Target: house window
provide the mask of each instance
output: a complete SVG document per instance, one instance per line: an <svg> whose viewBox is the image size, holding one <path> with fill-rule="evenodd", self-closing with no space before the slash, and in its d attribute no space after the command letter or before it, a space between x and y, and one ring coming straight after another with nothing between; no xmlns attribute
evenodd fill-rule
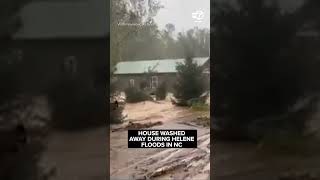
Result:
<svg viewBox="0 0 320 180"><path fill-rule="evenodd" d="M129 82L130 87L134 87L134 79L130 79Z"/></svg>
<svg viewBox="0 0 320 180"><path fill-rule="evenodd" d="M153 89L158 87L158 77L156 76L152 76L151 79L151 88Z"/></svg>

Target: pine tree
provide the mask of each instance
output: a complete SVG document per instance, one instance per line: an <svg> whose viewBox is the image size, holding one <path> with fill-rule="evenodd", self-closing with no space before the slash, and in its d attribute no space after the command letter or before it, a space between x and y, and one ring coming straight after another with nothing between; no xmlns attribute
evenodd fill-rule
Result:
<svg viewBox="0 0 320 180"><path fill-rule="evenodd" d="M186 102L190 99L194 98L198 98L203 92L205 87L205 84L203 80L203 68L193 61L193 59L191 56L186 58L184 63L180 63L176 65L177 73L177 82L174 87L175 87L175 97L179 99L184 103L181 104L186 104Z"/></svg>

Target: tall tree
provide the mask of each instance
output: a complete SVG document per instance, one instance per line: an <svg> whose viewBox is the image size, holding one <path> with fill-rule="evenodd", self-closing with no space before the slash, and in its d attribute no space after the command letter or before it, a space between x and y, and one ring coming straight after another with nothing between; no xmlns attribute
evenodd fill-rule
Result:
<svg viewBox="0 0 320 180"><path fill-rule="evenodd" d="M182 63L178 64L176 68L177 70L177 80L175 86L175 97L182 100L185 104L189 99L195 98L198 98L203 92L205 85L203 79L203 70L201 66L197 66L199 65L195 62L194 63L192 56L190 56L186 58L184 63Z"/></svg>
<svg viewBox="0 0 320 180"><path fill-rule="evenodd" d="M175 26L172 24L170 23L165 26L166 28L161 33L161 41L163 41L163 48L165 52L165 57L163 58L178 58L179 56L177 52L178 51L177 44L177 43L173 36L175 31Z"/></svg>
<svg viewBox="0 0 320 180"><path fill-rule="evenodd" d="M209 56L210 50L209 52L210 46L210 31L207 29L200 29L196 27L194 29L190 29L186 32L184 32L178 33L177 41L177 45L179 49L178 52L181 53L180 56L185 56L183 55L190 53L188 52L192 52L194 56L198 57L202 57Z"/></svg>
<svg viewBox="0 0 320 180"><path fill-rule="evenodd" d="M166 29L166 33L167 31L169 35L172 36L173 32L175 31L175 27L174 24L169 23L165 25Z"/></svg>
<svg viewBox="0 0 320 180"><path fill-rule="evenodd" d="M141 34L141 31L146 31L147 29L154 30L155 22L154 24L153 18L157 13L161 6L160 2L153 0L112 0L111 3L111 44L111 66L115 65L119 61L123 61L124 59L123 55L126 50L126 45L130 39L135 38Z"/></svg>

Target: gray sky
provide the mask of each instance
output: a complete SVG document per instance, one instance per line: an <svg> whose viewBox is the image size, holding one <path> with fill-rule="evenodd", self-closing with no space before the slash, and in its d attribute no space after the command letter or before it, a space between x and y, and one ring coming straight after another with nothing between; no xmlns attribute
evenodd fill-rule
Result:
<svg viewBox="0 0 320 180"><path fill-rule="evenodd" d="M165 7L160 10L155 18L154 18L160 29L163 29L167 23L171 23L175 25L176 29L176 33L177 32L185 31L194 27L197 26L200 28L210 28L210 0L159 0ZM196 11L200 10L204 12L204 17L201 23L193 22L195 21L192 17L192 13Z"/></svg>

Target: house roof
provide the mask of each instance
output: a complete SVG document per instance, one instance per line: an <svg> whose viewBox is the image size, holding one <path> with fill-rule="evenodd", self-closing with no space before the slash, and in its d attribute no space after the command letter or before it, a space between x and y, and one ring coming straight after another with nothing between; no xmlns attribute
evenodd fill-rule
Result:
<svg viewBox="0 0 320 180"><path fill-rule="evenodd" d="M67 1L41 0L43 1L37 0L39 1L32 2L28 4L21 10L20 15L21 16L23 25L20 30L13 36L18 39L24 39L69 38L105 37L109 31L109 25L107 17L108 3L104 0L87 0Z"/></svg>
<svg viewBox="0 0 320 180"><path fill-rule="evenodd" d="M155 67L154 71L158 73L173 73L177 72L176 67L177 63L183 63L185 59L163 59L161 60L152 60L134 61L130 61L120 62L116 65L116 69L115 74L142 74L148 71L149 68L151 68ZM198 57L192 59L200 66L204 65L209 59L209 57Z"/></svg>

